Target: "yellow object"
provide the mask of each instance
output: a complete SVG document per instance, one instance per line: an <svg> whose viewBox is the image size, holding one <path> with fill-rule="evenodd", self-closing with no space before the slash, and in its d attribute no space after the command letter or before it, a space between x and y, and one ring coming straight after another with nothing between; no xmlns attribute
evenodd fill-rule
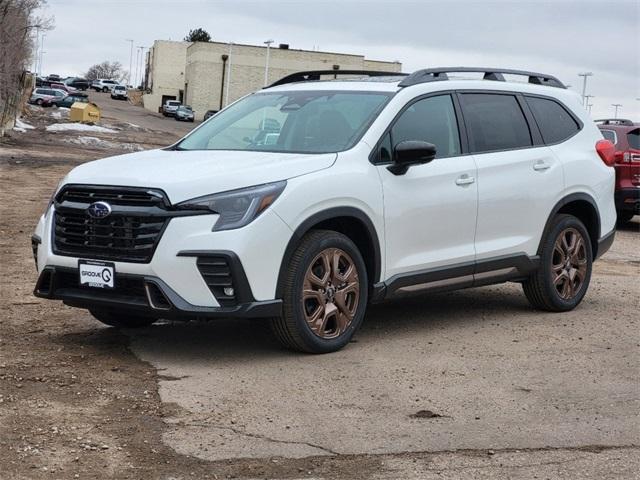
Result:
<svg viewBox="0 0 640 480"><path fill-rule="evenodd" d="M69 117L70 121L77 122L98 122L101 116L99 107L93 103L75 102L71 107Z"/></svg>

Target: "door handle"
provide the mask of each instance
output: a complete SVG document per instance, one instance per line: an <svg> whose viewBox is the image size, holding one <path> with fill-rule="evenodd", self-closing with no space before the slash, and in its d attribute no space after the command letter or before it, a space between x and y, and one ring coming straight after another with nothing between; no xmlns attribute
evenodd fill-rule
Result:
<svg viewBox="0 0 640 480"><path fill-rule="evenodd" d="M455 182L457 186L463 186L471 184L475 182L475 177L469 176L468 174L464 174L457 178Z"/></svg>
<svg viewBox="0 0 640 480"><path fill-rule="evenodd" d="M541 159L533 164L533 169L536 171L543 171L548 169L552 166Z"/></svg>

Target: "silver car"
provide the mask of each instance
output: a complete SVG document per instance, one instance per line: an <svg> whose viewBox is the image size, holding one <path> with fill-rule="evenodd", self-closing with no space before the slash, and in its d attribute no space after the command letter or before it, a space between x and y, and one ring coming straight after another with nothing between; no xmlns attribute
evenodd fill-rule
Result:
<svg viewBox="0 0 640 480"><path fill-rule="evenodd" d="M38 87L39 88L34 89L30 98L29 103L40 105L47 102L51 100L61 100L67 96L67 92L58 89Z"/></svg>
<svg viewBox="0 0 640 480"><path fill-rule="evenodd" d="M175 113L175 121L185 121L194 122L194 112L190 106L181 105L177 109Z"/></svg>

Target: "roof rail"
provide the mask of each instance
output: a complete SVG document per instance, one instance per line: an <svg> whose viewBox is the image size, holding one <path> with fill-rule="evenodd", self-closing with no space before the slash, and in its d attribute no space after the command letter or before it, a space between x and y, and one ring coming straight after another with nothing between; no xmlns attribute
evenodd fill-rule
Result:
<svg viewBox="0 0 640 480"><path fill-rule="evenodd" d="M631 126L635 126L634 122L628 119L610 118L606 118L608 119L600 119L594 120L594 123L601 123L604 125L614 125Z"/></svg>
<svg viewBox="0 0 640 480"><path fill-rule="evenodd" d="M448 73L469 72L484 73L483 80L505 81L503 74L519 75L528 77L528 82L533 84L549 86L561 88L567 87L555 77L547 74L518 70L488 68L472 67L442 67L419 70L409 75L399 83L399 87L405 87L428 82L448 80Z"/></svg>
<svg viewBox="0 0 640 480"><path fill-rule="evenodd" d="M316 70L312 71L303 71L294 73L286 76L278 80L265 88L268 88L289 83L320 80L321 75L356 75L370 77L381 77L406 76L409 74L397 72L371 71L364 70Z"/></svg>

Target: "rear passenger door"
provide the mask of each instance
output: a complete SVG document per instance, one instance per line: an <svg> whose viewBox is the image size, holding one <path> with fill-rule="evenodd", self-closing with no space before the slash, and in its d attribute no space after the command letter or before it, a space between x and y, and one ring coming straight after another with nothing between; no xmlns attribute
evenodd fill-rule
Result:
<svg viewBox="0 0 640 480"><path fill-rule="evenodd" d="M558 193L562 191L564 183L562 167L548 147L544 145L535 121L523 96L509 92L495 92L476 91L458 93L469 138L470 150L474 157L478 170L478 217L475 244L477 263L498 257L526 254L535 255L549 213L555 204Z"/></svg>

